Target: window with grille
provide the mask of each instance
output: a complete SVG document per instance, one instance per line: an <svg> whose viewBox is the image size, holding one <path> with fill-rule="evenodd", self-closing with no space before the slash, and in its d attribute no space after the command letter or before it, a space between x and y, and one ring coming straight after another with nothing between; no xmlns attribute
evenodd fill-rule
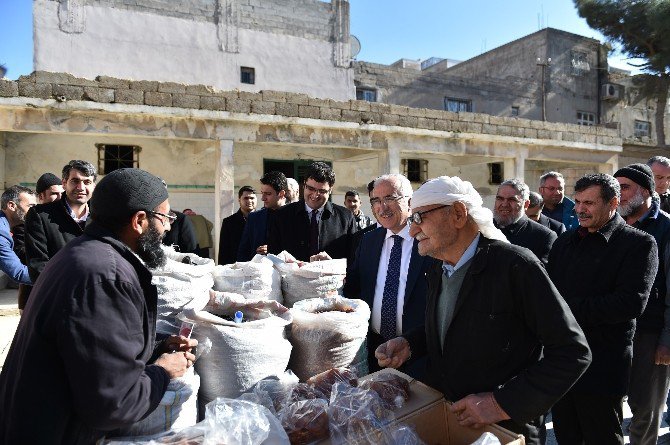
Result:
<svg viewBox="0 0 670 445"><path fill-rule="evenodd" d="M445 110L452 112L472 112L472 104L470 100L454 98L450 98L446 97L444 101Z"/></svg>
<svg viewBox="0 0 670 445"><path fill-rule="evenodd" d="M595 113L581 111L577 111L577 125L591 126L595 125Z"/></svg>
<svg viewBox="0 0 670 445"><path fill-rule="evenodd" d="M402 161L403 171L404 175L412 182L416 182L421 183L425 182L428 178L428 161L420 159L403 159Z"/></svg>
<svg viewBox="0 0 670 445"><path fill-rule="evenodd" d="M250 84L255 84L255 68L249 67L242 67L240 68L241 78L241 83Z"/></svg>
<svg viewBox="0 0 670 445"><path fill-rule="evenodd" d="M519 107L517 106L512 106L511 109L511 116L515 117L519 116Z"/></svg>
<svg viewBox="0 0 670 445"><path fill-rule="evenodd" d="M651 126L650 122L646 121L635 120L634 125L634 136L637 137L648 137L650 136L650 132Z"/></svg>
<svg viewBox="0 0 670 445"><path fill-rule="evenodd" d="M587 53L578 51L573 51L571 61L572 74L575 76L582 76L590 72L590 65L588 61L588 57Z"/></svg>
<svg viewBox="0 0 670 445"><path fill-rule="evenodd" d="M141 147L132 145L95 144L98 149L98 170L99 174L106 174L121 168L139 168L139 154L141 150Z"/></svg>
<svg viewBox="0 0 670 445"><path fill-rule="evenodd" d="M362 100L372 102L376 102L377 100L377 91L373 89L367 88L356 88L356 99L358 100Z"/></svg>

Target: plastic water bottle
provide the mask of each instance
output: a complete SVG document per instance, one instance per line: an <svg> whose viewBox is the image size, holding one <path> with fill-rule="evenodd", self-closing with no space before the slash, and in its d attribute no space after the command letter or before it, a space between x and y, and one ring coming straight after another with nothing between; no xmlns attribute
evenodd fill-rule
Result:
<svg viewBox="0 0 670 445"><path fill-rule="evenodd" d="M234 322L237 323L242 323L243 317L243 313L240 311L236 311L234 315Z"/></svg>

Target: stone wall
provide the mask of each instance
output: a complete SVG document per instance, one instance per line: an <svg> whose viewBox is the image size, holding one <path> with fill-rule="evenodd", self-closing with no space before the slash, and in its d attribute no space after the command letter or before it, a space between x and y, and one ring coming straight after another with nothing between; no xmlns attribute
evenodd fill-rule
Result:
<svg viewBox="0 0 670 445"><path fill-rule="evenodd" d="M616 130L597 126L590 127L474 113L453 113L445 111L352 100L342 101L314 98L304 94L269 91L254 93L239 91L219 91L206 85L187 85L170 82L138 81L99 76L94 80L78 78L68 74L37 71L28 76L22 76L16 81L0 80L0 97L30 97L63 101L85 101L220 111L235 114L249 114L270 115L338 122L349 122L364 125L380 124L386 126L438 131L515 137L520 139L547 140L613 146L622 144Z"/></svg>

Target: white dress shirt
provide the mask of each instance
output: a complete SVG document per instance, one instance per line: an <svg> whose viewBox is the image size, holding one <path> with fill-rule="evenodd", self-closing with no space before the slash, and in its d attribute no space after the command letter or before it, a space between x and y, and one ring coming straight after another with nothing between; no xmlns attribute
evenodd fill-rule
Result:
<svg viewBox="0 0 670 445"><path fill-rule="evenodd" d="M387 229L386 235L382 248L379 263L373 304L371 316L371 325L373 330L378 333L380 332L381 322L381 313L383 294L391 251L394 243L393 232ZM402 332L402 320L404 305L404 301L408 270L411 257L414 239L409 234L409 226L407 225L397 234L403 238L402 247L402 253L400 269L399 286L397 300L396 334L400 335Z"/></svg>

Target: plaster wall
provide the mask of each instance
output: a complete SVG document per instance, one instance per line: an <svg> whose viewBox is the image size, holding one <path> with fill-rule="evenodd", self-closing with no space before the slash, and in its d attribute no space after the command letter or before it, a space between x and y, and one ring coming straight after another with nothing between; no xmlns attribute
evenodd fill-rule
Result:
<svg viewBox="0 0 670 445"><path fill-rule="evenodd" d="M216 23L154 14L132 10L86 5L84 24L82 33L67 33L60 30L57 1L37 0L34 4L34 69L56 72L66 72L93 80L99 74L127 79L169 81L188 84L204 84L227 90L236 89L247 91L274 90L309 94L314 97L344 100L354 98L353 69L335 67L333 56L333 44L326 40L240 28L237 33L239 52L225 52L221 50ZM255 68L255 84L241 84L240 79L241 66Z"/></svg>

